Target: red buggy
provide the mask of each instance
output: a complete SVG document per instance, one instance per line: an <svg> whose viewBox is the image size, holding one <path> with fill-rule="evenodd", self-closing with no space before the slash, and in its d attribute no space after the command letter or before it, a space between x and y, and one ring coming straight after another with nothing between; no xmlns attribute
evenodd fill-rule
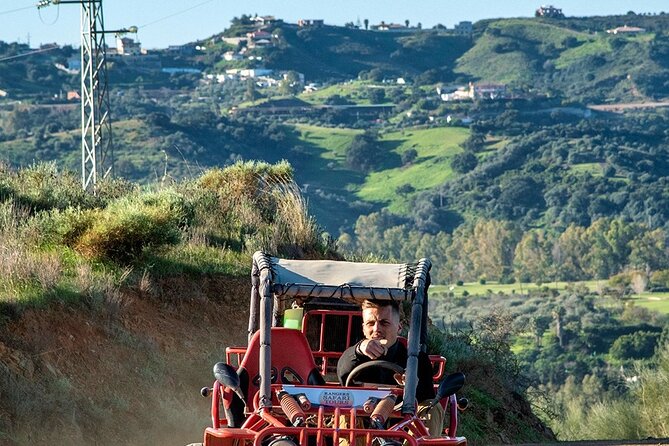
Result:
<svg viewBox="0 0 669 446"><path fill-rule="evenodd" d="M468 444L465 438L456 436L458 421L458 401L455 394L464 384L464 376L459 372L444 377L445 358L431 354L438 403L444 406L448 415L448 427L438 434L429 436L423 421L416 415L416 399L418 352L425 350L430 262L426 259L407 264L383 264L329 261L289 260L275 258L258 251L253 257L251 298L247 347L228 347L225 361L214 365L215 381L212 388L203 388L202 395L211 398L212 425L204 433L204 446L329 446L368 445L451 446ZM345 349L362 338L359 304L366 299L399 301L410 305L408 337L400 340L406 343L408 354L406 370L386 361L371 361L353 370L344 386L339 385L334 374L338 358ZM356 383L355 378L362 366L388 368L405 375L404 385L390 386L386 384ZM464 406L467 400L461 399L460 406ZM401 399L401 407L394 404Z"/></svg>

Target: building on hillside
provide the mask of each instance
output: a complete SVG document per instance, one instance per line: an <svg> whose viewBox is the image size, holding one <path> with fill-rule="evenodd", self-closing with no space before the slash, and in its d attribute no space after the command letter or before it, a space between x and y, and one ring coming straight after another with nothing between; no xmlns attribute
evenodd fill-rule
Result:
<svg viewBox="0 0 669 446"><path fill-rule="evenodd" d="M606 30L607 33L616 35L619 34L635 34L642 33L646 31L644 28L630 26L624 25L624 26Z"/></svg>
<svg viewBox="0 0 669 446"><path fill-rule="evenodd" d="M552 5L546 5L548 6L541 5L535 12L536 17L559 18L565 18L561 8L557 8Z"/></svg>
<svg viewBox="0 0 669 446"><path fill-rule="evenodd" d="M324 26L324 20L322 19L298 19L297 24L300 27L319 27Z"/></svg>
<svg viewBox="0 0 669 446"><path fill-rule="evenodd" d="M172 74L201 74L202 72L200 69L188 67L162 67L160 71L163 73Z"/></svg>
<svg viewBox="0 0 669 446"><path fill-rule="evenodd" d="M454 26L454 31L456 34L465 35L471 35L473 31L473 23L470 21L462 21L460 22Z"/></svg>
<svg viewBox="0 0 669 446"><path fill-rule="evenodd" d="M0 97L7 97L9 93L7 91L0 89Z"/></svg>
<svg viewBox="0 0 669 446"><path fill-rule="evenodd" d="M247 33L248 42L247 46L250 48L259 47L266 47L272 45L272 35L268 32L261 30L259 30L251 33Z"/></svg>
<svg viewBox="0 0 669 446"><path fill-rule="evenodd" d="M470 94L470 89L466 87L462 86L456 89L449 92L444 91L442 88L437 88L437 92L441 100L446 102L457 101L470 100L474 98Z"/></svg>
<svg viewBox="0 0 669 446"><path fill-rule="evenodd" d="M81 98L79 92L75 90L70 90L69 92L68 90L66 97L68 101L73 101L82 99Z"/></svg>
<svg viewBox="0 0 669 446"><path fill-rule="evenodd" d="M223 56L224 60L229 61L234 61L241 60L245 57L241 54L233 51L228 51L223 54Z"/></svg>
<svg viewBox="0 0 669 446"><path fill-rule="evenodd" d="M244 78L254 78L262 76L269 76L275 71L271 69L259 68L254 68L252 69L243 69L239 70L239 75Z"/></svg>
<svg viewBox="0 0 669 446"><path fill-rule="evenodd" d="M226 43L233 45L236 45L247 44L248 38L249 37L221 37L221 40Z"/></svg>
<svg viewBox="0 0 669 446"><path fill-rule="evenodd" d="M270 15L264 16L257 16L257 15L251 18L250 17L250 21L254 23L257 27L262 27L277 23L278 21L275 17Z"/></svg>
<svg viewBox="0 0 669 446"><path fill-rule="evenodd" d="M507 89L505 85L501 84L475 84L470 82L469 87L469 94L472 99L501 99L507 97Z"/></svg>
<svg viewBox="0 0 669 446"><path fill-rule="evenodd" d="M370 25L370 29L374 30L383 31L392 31L397 32L406 31L410 29L404 25L400 24L392 23L385 23L383 20L380 24L376 25Z"/></svg>
<svg viewBox="0 0 669 446"><path fill-rule="evenodd" d="M117 37L116 42L116 49L118 55L131 55L136 56L142 54L140 42L135 42L133 39L125 37Z"/></svg>

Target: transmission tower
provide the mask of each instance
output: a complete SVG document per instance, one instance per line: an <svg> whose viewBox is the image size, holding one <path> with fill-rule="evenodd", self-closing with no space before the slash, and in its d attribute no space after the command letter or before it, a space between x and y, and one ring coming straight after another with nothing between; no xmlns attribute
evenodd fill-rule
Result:
<svg viewBox="0 0 669 446"><path fill-rule="evenodd" d="M102 0L88 0L80 2L81 6L81 115L82 185L85 190L94 190L98 179L113 173L114 161L112 132L106 61L106 50Z"/></svg>
<svg viewBox="0 0 669 446"><path fill-rule="evenodd" d="M114 160L111 117L106 60L105 34L110 33L119 34L138 31L136 27L112 31L105 31L103 13L102 0L43 0L38 4L38 8L53 4L80 4L81 10L81 153L82 185L84 189L95 193L96 184L98 180L114 174Z"/></svg>

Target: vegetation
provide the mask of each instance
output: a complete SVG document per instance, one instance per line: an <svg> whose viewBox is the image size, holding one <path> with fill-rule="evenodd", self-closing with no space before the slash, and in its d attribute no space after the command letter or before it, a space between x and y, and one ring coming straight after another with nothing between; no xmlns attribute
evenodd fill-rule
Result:
<svg viewBox="0 0 669 446"><path fill-rule="evenodd" d="M669 97L669 17L631 14L615 17L486 20L475 24L473 36L455 35L444 29L386 33L346 27L297 28L279 22L270 26L272 47L250 49L245 61L225 61L222 53L241 49L214 36L206 41L206 51L177 55L161 52L162 62L219 73L229 68L271 67L287 74L278 86L262 87L252 79L227 79L225 83L200 82L200 76L139 73L117 61L110 65L118 174L126 179L101 184L95 196L83 194L70 170L79 166L78 108L54 96L77 86L76 76L56 67L74 52L68 47L0 62L0 84L13 86L7 98L0 98L0 155L9 164L0 168L0 300L4 319L27 307L59 300L113 308L121 287L145 282L145 275L247 274L243 258L258 248L289 257L312 258L373 255L386 261L430 257L435 286L429 308L436 324L451 331L446 340L435 334L432 345L476 383L469 392L475 414L464 417L464 433L475 443L490 443L490 429L528 429L513 417L527 408L507 398L513 391L528 396L560 438L638 438L667 435L659 389L665 387L669 270L668 134L669 114L663 107L610 112L628 103L664 101ZM469 85L504 84L504 98L479 96L460 102L443 101L439 95ZM229 38L257 29L248 16L241 16L223 34ZM26 45L0 43L0 57L12 57L27 50ZM612 35L604 31L624 24L646 28L639 34ZM513 439L535 441L540 427L535 427ZM303 74L312 91L303 93L299 73ZM306 209L310 208L328 233L322 232ZM608 112L588 104L609 105ZM337 251L329 234L339 239Z"/></svg>
<svg viewBox="0 0 669 446"><path fill-rule="evenodd" d="M66 295L84 294L92 284L81 283L80 270L91 262L99 266L85 274L121 274L124 268L141 269L151 264L162 264L166 271L152 268L154 276L201 270L199 255L212 259L229 250L238 258L260 249L281 255L307 257L335 255L332 244L322 236L294 185L292 169L285 163L275 164L250 162L235 164L224 169L210 170L194 181L142 190L128 183L116 182L102 184L95 198L82 192L79 184L70 173L58 171L52 164L37 165L17 172L4 168L0 182L2 186L2 247L3 255L0 294L3 302L25 302L29 305L35 296L54 297L64 291ZM207 268L229 273L229 263L214 262Z"/></svg>

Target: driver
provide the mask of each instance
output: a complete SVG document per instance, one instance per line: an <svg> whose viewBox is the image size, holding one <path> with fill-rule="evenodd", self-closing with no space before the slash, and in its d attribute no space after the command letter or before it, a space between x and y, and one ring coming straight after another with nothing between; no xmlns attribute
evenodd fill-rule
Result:
<svg viewBox="0 0 669 446"><path fill-rule="evenodd" d="M382 360L392 362L406 369L408 353L406 348L398 339L398 335L401 328L399 305L396 301L379 301L365 300L362 304L363 333L366 338L344 351L337 364L337 372L340 383L344 385L350 372L357 366L363 363L374 360ZM432 366L428 355L424 352L420 352L418 356L418 382L416 392L416 399L418 403L418 414L425 422L426 426L432 435L439 435L443 428L443 407L439 404L434 405L428 412L429 404L435 397ZM358 381L382 384L395 384L404 379L386 368L372 367L360 372L357 376Z"/></svg>

